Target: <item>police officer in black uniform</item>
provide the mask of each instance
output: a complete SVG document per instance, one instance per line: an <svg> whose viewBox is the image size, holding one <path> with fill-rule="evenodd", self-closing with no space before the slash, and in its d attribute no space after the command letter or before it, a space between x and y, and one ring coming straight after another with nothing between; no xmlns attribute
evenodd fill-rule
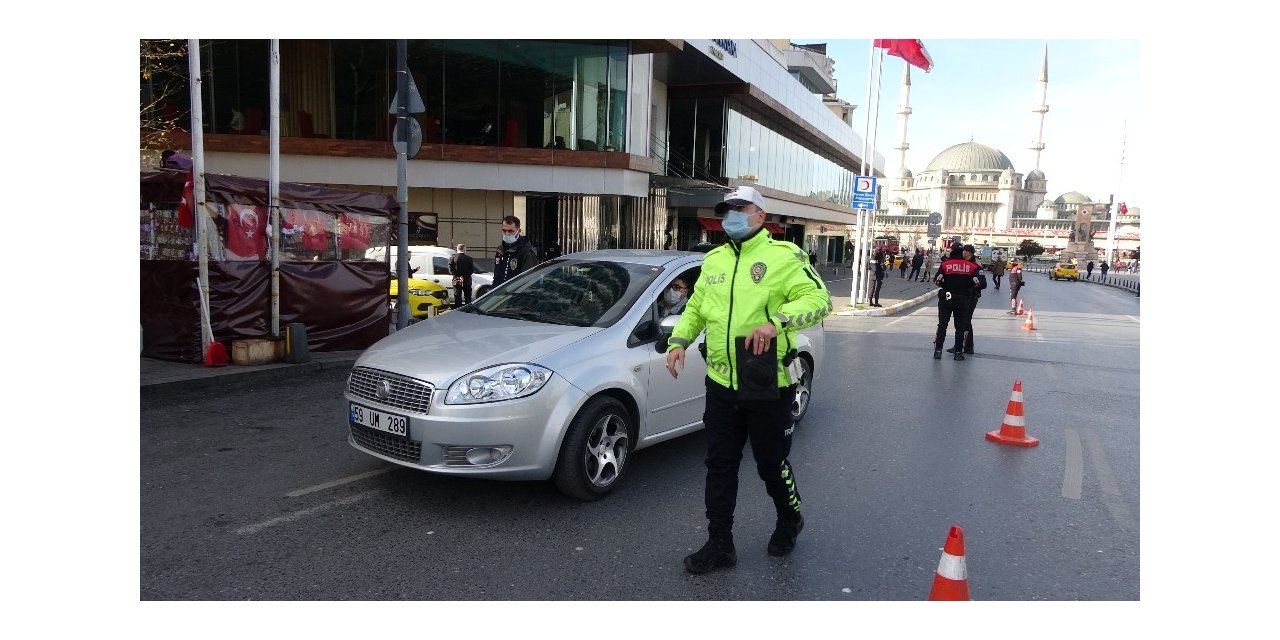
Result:
<svg viewBox="0 0 1280 640"><path fill-rule="evenodd" d="M969 291L970 298L969 319L970 329L964 333L963 348L963 354L974 354L972 318L981 295L981 291L986 288L987 284L985 275L981 273L982 267L975 257L976 251L974 245L968 244L962 247L962 254L963 258L975 264L979 270L976 276L980 282L974 288ZM955 348L948 348L947 353L956 353Z"/></svg>
<svg viewBox="0 0 1280 640"><path fill-rule="evenodd" d="M970 291L979 283L977 263L965 259L961 247L954 247L949 258L943 262L934 278L935 284L940 287L938 308L939 312L939 320L935 337L933 359L940 359L946 337L948 323L954 316L955 340L953 351L955 361L965 360L962 352L965 333L971 330L971 317L972 311Z"/></svg>

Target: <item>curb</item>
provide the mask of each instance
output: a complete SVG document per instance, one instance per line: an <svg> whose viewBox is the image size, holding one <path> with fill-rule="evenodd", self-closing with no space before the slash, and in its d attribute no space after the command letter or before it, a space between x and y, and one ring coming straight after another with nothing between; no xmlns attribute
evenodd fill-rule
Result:
<svg viewBox="0 0 1280 640"><path fill-rule="evenodd" d="M140 385L140 394L144 396L179 391L209 389L234 385L275 381L335 369L350 369L356 361L355 356L348 358L321 360L314 360L307 363L270 365L229 375L203 375L187 378L144 383Z"/></svg>
<svg viewBox="0 0 1280 640"><path fill-rule="evenodd" d="M933 290L911 299L896 303L887 307L870 309L848 309L834 313L831 315L850 316L861 316L880 317L884 316L895 315L901 312L915 307L932 297L936 297L936 290Z"/></svg>

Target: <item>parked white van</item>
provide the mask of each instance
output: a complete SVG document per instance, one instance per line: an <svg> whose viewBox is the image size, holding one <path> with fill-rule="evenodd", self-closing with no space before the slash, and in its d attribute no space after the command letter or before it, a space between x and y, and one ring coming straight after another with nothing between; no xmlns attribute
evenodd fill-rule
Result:
<svg viewBox="0 0 1280 640"><path fill-rule="evenodd" d="M431 245L408 245L410 268L417 268L413 273L414 278L435 282L445 287L448 291L451 303L454 303L455 291L449 269L449 259L457 253L453 248ZM493 287L493 274L484 270L477 263L476 270L472 277L472 300L488 292ZM388 249L379 247L366 250L366 259L383 260ZM391 256L390 265L393 274L398 266L398 247L393 246L389 248Z"/></svg>

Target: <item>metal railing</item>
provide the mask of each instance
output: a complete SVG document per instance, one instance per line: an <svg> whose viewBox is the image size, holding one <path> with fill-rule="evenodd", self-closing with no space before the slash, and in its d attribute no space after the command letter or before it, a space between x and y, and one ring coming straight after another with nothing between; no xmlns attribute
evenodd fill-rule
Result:
<svg viewBox="0 0 1280 640"><path fill-rule="evenodd" d="M1079 282L1090 283L1124 289L1129 291L1140 297L1140 279L1137 273L1133 274L1111 270L1104 278L1098 270L1089 279L1082 271L1079 277ZM1024 273L1039 273L1048 276L1054 265L1028 265L1023 268Z"/></svg>

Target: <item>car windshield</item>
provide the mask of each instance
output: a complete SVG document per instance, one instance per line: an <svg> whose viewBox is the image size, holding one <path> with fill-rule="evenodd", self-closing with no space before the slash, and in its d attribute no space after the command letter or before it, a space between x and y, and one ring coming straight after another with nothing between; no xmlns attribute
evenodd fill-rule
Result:
<svg viewBox="0 0 1280 640"><path fill-rule="evenodd" d="M608 327L619 319L662 271L660 267L611 261L562 259L547 262L504 283L459 311L560 325Z"/></svg>

